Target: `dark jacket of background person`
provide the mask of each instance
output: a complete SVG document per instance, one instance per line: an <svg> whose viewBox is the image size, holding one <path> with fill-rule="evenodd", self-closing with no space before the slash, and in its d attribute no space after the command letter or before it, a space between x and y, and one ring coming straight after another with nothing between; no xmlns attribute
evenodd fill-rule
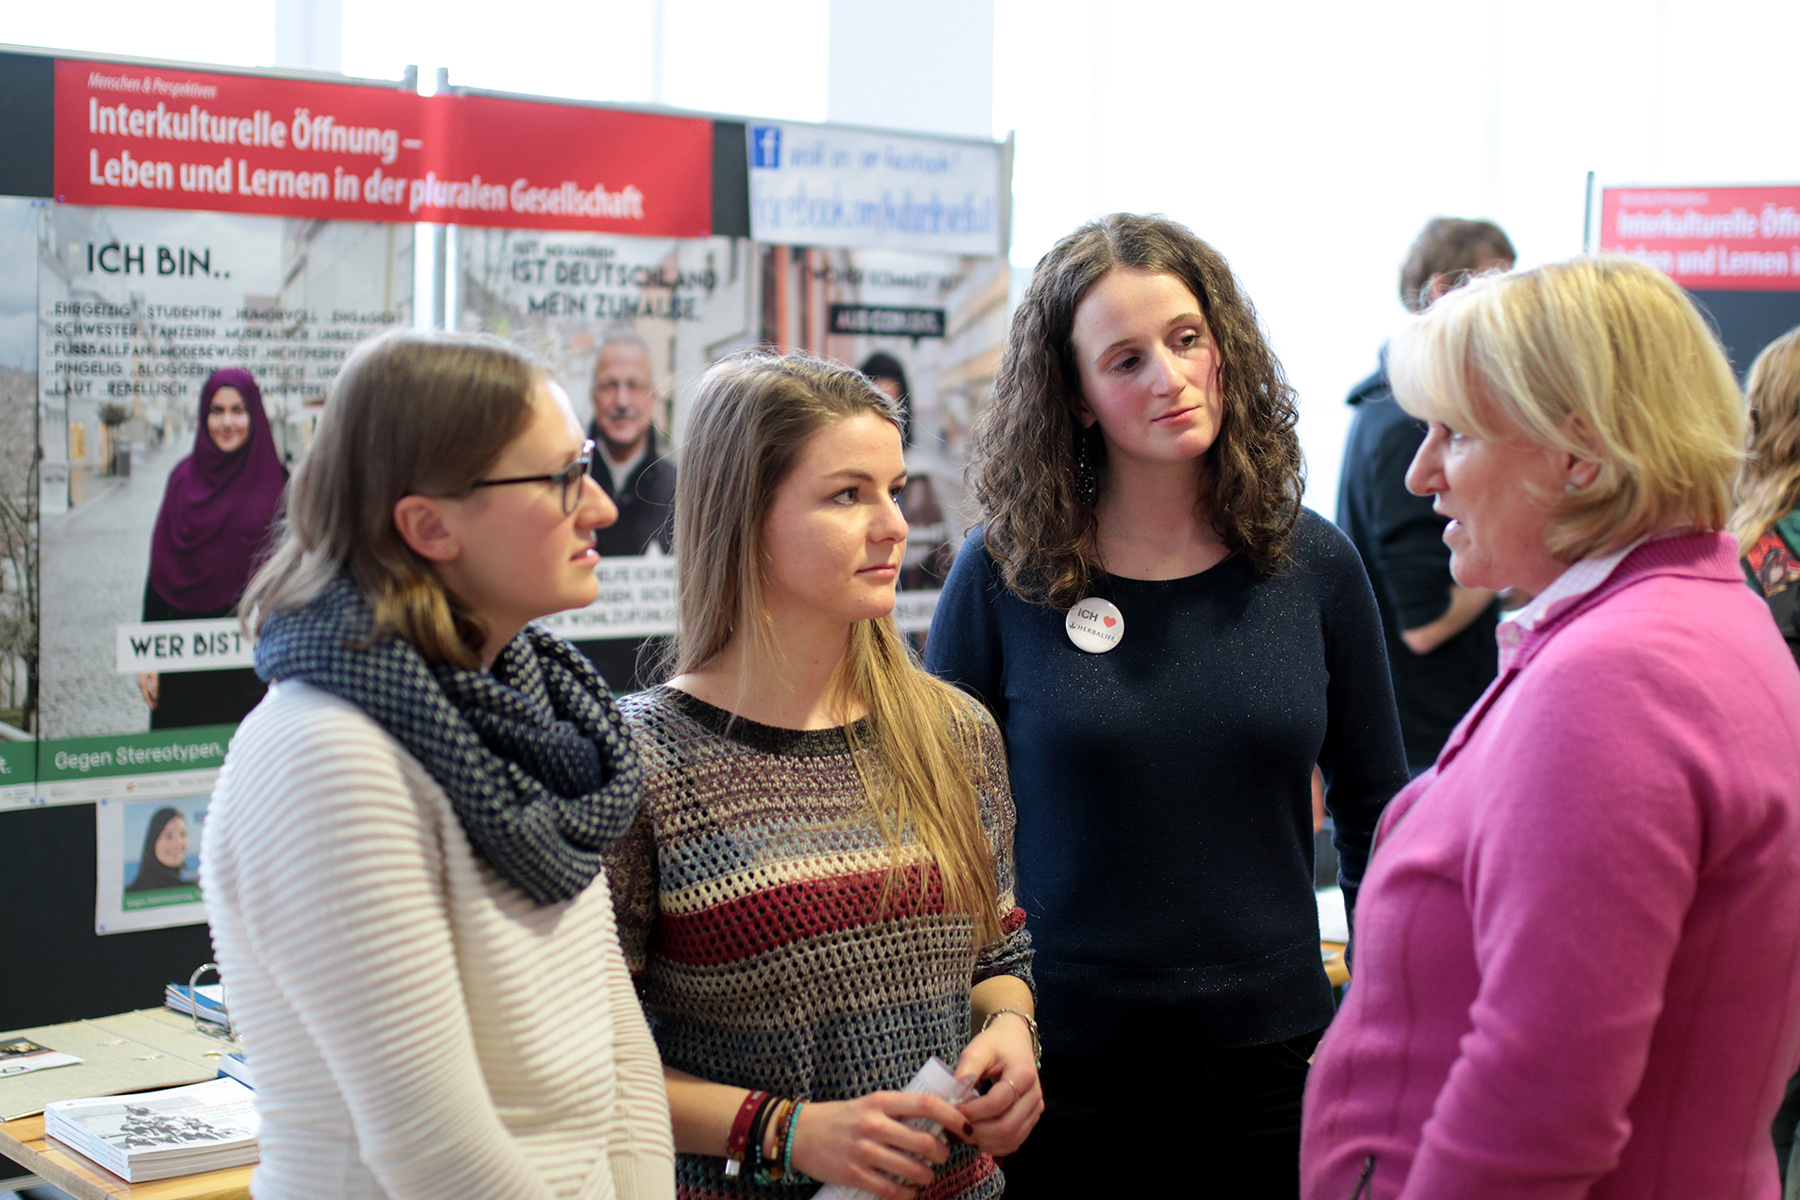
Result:
<svg viewBox="0 0 1800 1200"><path fill-rule="evenodd" d="M589 472L613 500L620 514L615 524L595 531L596 548L603 559L642 556L655 544L666 554L672 549L673 505L677 471L674 459L661 455L654 426L648 431L643 456L617 489L604 459L605 451L596 425L587 434L597 443ZM633 637L575 642L615 692L633 692L659 681L649 661L655 657L654 639Z"/></svg>
<svg viewBox="0 0 1800 1200"><path fill-rule="evenodd" d="M1416 654L1401 640L1401 631L1426 625L1443 615L1452 583L1450 553L1441 536L1448 521L1433 511L1433 497L1410 494L1404 483L1405 473L1424 438L1424 427L1396 404L1383 366L1353 389L1347 400L1356 410L1346 448L1337 521L1361 555L1376 596L1408 764L1416 771L1432 764L1455 725L1497 673L1497 606L1492 606L1461 631L1424 655Z"/></svg>
<svg viewBox="0 0 1800 1200"><path fill-rule="evenodd" d="M603 558L643 555L653 542L666 554L672 545L672 516L676 474L675 461L660 454L654 427L648 432L642 457L618 488L604 460L605 452L596 427L587 435L597 443L589 471L618 508L619 518L614 524L596 531L596 547Z"/></svg>
<svg viewBox="0 0 1800 1200"><path fill-rule="evenodd" d="M212 372L200 392L193 452L171 471L156 519L142 611L144 622L213 619L231 617L280 514L287 478L257 384L249 371L232 368ZM266 687L251 668L214 671L165 672L160 677L157 707L151 711L151 729L237 722L262 698ZM243 444L229 454L215 445L206 421L214 395L225 386L236 389L243 398L251 429Z"/></svg>

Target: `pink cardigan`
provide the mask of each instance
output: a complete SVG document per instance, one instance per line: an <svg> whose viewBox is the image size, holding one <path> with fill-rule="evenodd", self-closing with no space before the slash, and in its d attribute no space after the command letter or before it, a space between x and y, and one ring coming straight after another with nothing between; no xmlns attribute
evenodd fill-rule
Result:
<svg viewBox="0 0 1800 1200"><path fill-rule="evenodd" d="M1318 1052L1306 1093L1301 1170L1305 1200L1349 1200L1371 1162L1369 1198L1772 1200L1779 1194L1769 1126L1786 1080L1800 1059L1800 677L1761 600L1746 587L1731 538L1710 533L1648 542L1631 553L1602 585L1525 634L1516 655L1451 737L1435 767L1398 795L1384 816L1359 902L1354 986Z"/></svg>

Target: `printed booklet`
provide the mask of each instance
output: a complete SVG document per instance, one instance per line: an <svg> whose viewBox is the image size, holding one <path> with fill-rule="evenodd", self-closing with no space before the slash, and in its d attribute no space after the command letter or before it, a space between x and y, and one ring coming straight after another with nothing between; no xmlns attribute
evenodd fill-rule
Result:
<svg viewBox="0 0 1800 1200"><path fill-rule="evenodd" d="M256 1140L258 1125L253 1092L232 1078L221 1079L159 1091L55 1102L45 1108L45 1133L132 1183L255 1163L259 1158Z"/></svg>
<svg viewBox="0 0 1800 1200"><path fill-rule="evenodd" d="M222 984L202 985L193 988L172 982L165 985L165 1006L183 1014L194 1015L221 1025L228 1023Z"/></svg>
<svg viewBox="0 0 1800 1200"><path fill-rule="evenodd" d="M56 1051L25 1038L15 1038L0 1043L0 1076L8 1076L58 1066L78 1064L85 1060L77 1056Z"/></svg>

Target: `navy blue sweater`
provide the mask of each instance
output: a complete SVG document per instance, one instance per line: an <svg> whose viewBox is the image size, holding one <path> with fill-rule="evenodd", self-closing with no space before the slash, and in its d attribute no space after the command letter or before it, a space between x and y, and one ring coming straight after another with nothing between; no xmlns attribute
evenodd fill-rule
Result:
<svg viewBox="0 0 1800 1200"><path fill-rule="evenodd" d="M1006 734L1017 823L1018 896L1033 930L1043 1043L1054 1052L1101 1053L1146 1043L1195 1051L1269 1044L1325 1026L1334 1008L1320 958L1312 880L1311 771L1315 761L1324 771L1346 893L1353 896L1381 808L1408 778L1375 602L1359 556L1335 526L1306 510L1290 540L1291 562L1269 577L1237 555L1196 576L1160 582L1110 578L1097 590L1123 613L1125 636L1107 654L1086 654L1067 640L1063 611L1025 602L1007 590L978 530L966 541L943 590L929 636L925 664L987 704Z"/></svg>

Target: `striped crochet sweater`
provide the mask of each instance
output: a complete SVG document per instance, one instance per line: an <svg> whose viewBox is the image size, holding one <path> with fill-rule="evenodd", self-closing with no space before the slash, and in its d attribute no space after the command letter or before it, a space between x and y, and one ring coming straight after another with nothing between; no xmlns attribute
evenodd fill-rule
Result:
<svg viewBox="0 0 1800 1200"><path fill-rule="evenodd" d="M674 689L659 687L624 699L621 706L636 736L646 775L644 802L633 830L614 850L608 865L622 944L666 1065L712 1081L828 1102L902 1087L931 1054L953 1064L969 1039L971 986L1004 973L1030 980L1030 940L1013 897L1012 834L1014 821L1003 746L993 721L980 712L983 761L977 785L983 822L994 845L1005 939L978 953L969 917L946 911L936 869L909 843L905 882L883 895L892 856L871 816L844 729L793 731L747 722ZM813 1185L766 1186L724 1176L721 1158L679 1154L676 1179L682 1197L799 1196ZM922 1198L999 1196L1005 1186L990 1156L959 1146Z"/></svg>

